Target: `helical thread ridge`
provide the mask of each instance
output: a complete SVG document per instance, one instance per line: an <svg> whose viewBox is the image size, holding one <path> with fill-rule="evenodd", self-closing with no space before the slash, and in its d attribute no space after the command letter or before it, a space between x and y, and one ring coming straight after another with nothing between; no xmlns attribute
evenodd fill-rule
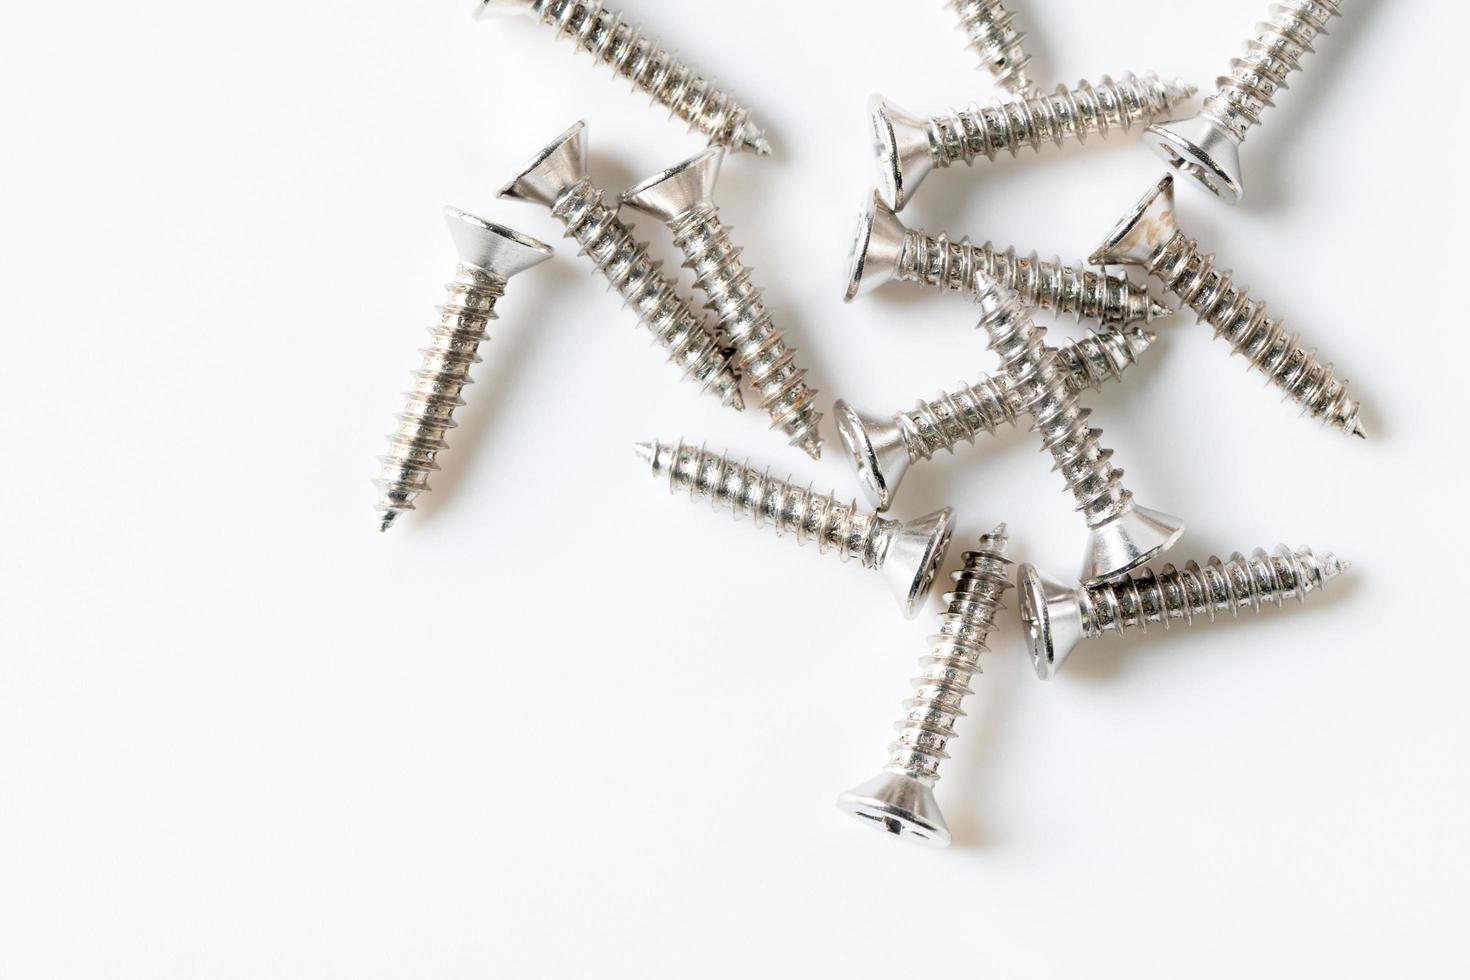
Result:
<svg viewBox="0 0 1470 980"><path fill-rule="evenodd" d="M959 27L966 37L967 44L978 56L983 67L991 73L998 85L1017 96L1026 96L1035 94L1027 69L1030 59L1022 44L1026 36L1014 27L1015 14L997 0L950 0L959 20Z"/></svg>
<svg viewBox="0 0 1470 980"><path fill-rule="evenodd" d="M1286 0L1271 5L1269 20L1258 26L1258 35L1245 43L1245 57L1232 59L1230 73L1217 79L1217 90L1205 99L1201 114L1228 131L1237 142L1243 141L1248 130L1259 123L1263 111L1274 104L1274 97L1279 89L1287 88L1285 79L1290 73L1300 70L1303 57L1313 51L1312 43L1318 35L1326 35L1326 26L1332 17L1340 16L1338 0Z"/></svg>
<svg viewBox="0 0 1470 980"><path fill-rule="evenodd" d="M550 210L567 226L566 236L575 239L613 289L625 300L686 379L690 379L731 407L743 409L738 369L734 366L721 334L679 296L675 283L659 271L662 263L651 258L646 247L603 201L603 193L584 176L559 196Z"/></svg>

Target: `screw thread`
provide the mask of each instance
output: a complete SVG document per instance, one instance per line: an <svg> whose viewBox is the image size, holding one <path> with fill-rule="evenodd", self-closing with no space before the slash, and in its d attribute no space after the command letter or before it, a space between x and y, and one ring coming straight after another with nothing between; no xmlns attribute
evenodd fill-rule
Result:
<svg viewBox="0 0 1470 980"><path fill-rule="evenodd" d="M660 272L662 263L651 258L646 246L603 200L603 192L584 177L566 189L552 205L551 212L567 226L566 236L574 239L615 291L637 312L640 322L668 354L668 361L677 364L683 376L738 410L745 406L739 389L739 376L721 334L679 296L675 283Z"/></svg>
<svg viewBox="0 0 1470 980"><path fill-rule="evenodd" d="M1237 616L1243 607L1259 613L1263 605L1282 606L1288 598L1304 599L1307 593L1320 590L1349 566L1330 553L1318 557L1308 548L1293 550L1283 545L1273 554L1257 548L1249 559L1236 552L1227 562L1212 555L1202 567L1192 560L1182 570L1168 563L1158 572L1148 570L1109 584L1078 590L1085 637L1095 637L1110 629L1121 633L1133 627L1146 631L1149 624L1162 624L1166 629L1179 620L1190 626L1198 616L1213 620L1219 612Z"/></svg>
<svg viewBox="0 0 1470 980"><path fill-rule="evenodd" d="M1026 36L1014 28L1015 13L1004 7L1000 0L950 0L960 22L959 27L966 37L967 44L978 56L983 67L990 72L1000 86L1015 95L1024 96L1035 94L1027 69L1030 59L1022 44Z"/></svg>
<svg viewBox="0 0 1470 980"><path fill-rule="evenodd" d="M687 490L692 498L709 497L715 509L729 508L736 517L749 513L758 528L769 522L778 534L795 533L798 545L813 539L821 552L835 549L843 562L856 557L865 568L881 568L899 523L858 508L856 503L840 504L832 494L821 495L770 476L769 471L758 470L729 458L680 442L672 447L657 442L639 447L655 475L668 477L671 492Z"/></svg>
<svg viewBox="0 0 1470 980"><path fill-rule="evenodd" d="M554 27L558 36L565 36L600 62L607 65L677 117L708 137L710 143L764 155L771 149L761 129L752 121L750 110L623 19L621 12L610 11L599 0L533 0L529 12L543 24Z"/></svg>
<svg viewBox="0 0 1470 980"><path fill-rule="evenodd" d="M1020 258L1013 247L1000 252L989 242L975 247L967 237L955 243L945 235L932 236L916 231L906 234L898 265L898 279L973 296L976 290L975 279L977 273L1016 293L1023 305L1074 315L1079 322L1084 318L1108 324L1146 323L1171 313L1142 287L1123 276L1090 270L1081 262L1065 266L1058 257L1044 262L1034 253Z"/></svg>
<svg viewBox="0 0 1470 980"><path fill-rule="evenodd" d="M912 681L914 696L904 702L905 717L895 725L898 735L889 748L888 771L909 775L931 783L937 780L940 764L947 758L946 745L955 735L955 723L963 716L962 701L971 692L970 681L980 670L979 658L987 651L986 640L1003 605L1004 592L1010 585L1004 524L981 537L978 548L963 555L964 568L953 575L956 587L944 596L945 608L938 633L930 637L931 653L920 661L922 673Z"/></svg>
<svg viewBox="0 0 1470 980"><path fill-rule="evenodd" d="M1099 446L1101 431L1087 426L1090 409L1078 408L1076 392L1070 391L1053 350L1044 345L1045 328L1037 327L1014 296L981 279L978 301L982 309L981 328L985 330L1015 390L1019 411L1033 417L1033 431L1040 432L1044 444L1091 529L1127 512L1133 497L1121 484L1122 470L1110 466L1112 451Z"/></svg>
<svg viewBox="0 0 1470 980"><path fill-rule="evenodd" d="M1330 18L1340 16L1337 0L1285 0L1271 5L1269 21L1258 25L1257 36L1246 42L1245 57L1232 59L1230 73L1217 79L1217 90L1205 99L1201 113L1230 133L1237 143L1243 141L1248 130L1258 124L1264 110L1273 105L1276 91L1287 87L1285 79L1290 73L1300 70L1303 57L1313 51L1312 43L1320 33L1324 35Z"/></svg>
<svg viewBox="0 0 1470 980"><path fill-rule="evenodd" d="M1321 363L1314 350L1303 348L1298 335L1284 331L1281 319L1269 317L1265 302L1252 301L1247 291L1236 286L1230 273L1216 269L1214 256L1202 254L1196 241L1177 231L1148 261L1148 270L1163 281L1166 287L1229 343L1233 352L1246 358L1251 368L1263 374L1307 415L1346 433L1363 436L1359 418L1360 403L1349 397L1347 382L1337 379L1330 364Z"/></svg>
<svg viewBox="0 0 1470 980"><path fill-rule="evenodd" d="M911 463L929 459L941 450L950 451L961 441L973 442L979 433L993 433L1003 425L1014 425L1023 410L1016 387L1007 374L997 374L939 395L934 401L920 402L913 410L893 416L900 431ZM1136 362L1137 355L1152 340L1151 336L1112 331L1091 335L1055 350L1067 390L1077 393L1121 377L1121 372Z"/></svg>
<svg viewBox="0 0 1470 980"><path fill-rule="evenodd" d="M386 531L401 512L415 509L414 498L429 490L428 475L438 469L436 454L448 447L444 436L454 427L453 414L464 402L460 392L473 381L468 377L471 366L479 362L478 349L485 338L489 321L497 318L493 307L505 288L505 282L473 266L459 264L454 281L446 285L447 302L439 307L440 321L430 328L430 344L421 350L422 364L413 374L413 387L405 393L406 408L394 417L399 421L396 432L389 436L389 451L380 458L380 476L375 482L381 491L376 509L383 514L381 528Z"/></svg>
<svg viewBox="0 0 1470 980"><path fill-rule="evenodd" d="M788 434L789 441L818 459L821 443L818 427L822 416L815 408L816 390L805 384L806 371L795 363L795 349L785 345L782 333L774 325L748 269L740 262L741 249L731 243L729 234L712 205L695 208L671 224L674 241L687 257L685 265L693 271L696 285L709 297L709 307L715 310L734 347L737 362L746 380L760 392L761 404L772 419L773 426Z"/></svg>
<svg viewBox="0 0 1470 980"><path fill-rule="evenodd" d="M1074 90L1060 85L1053 94L996 103L988 107L973 106L929 119L930 141L936 165L947 166L956 161L969 165L981 155L993 160L1002 149L1016 155L1023 145L1038 150L1044 143L1083 142L1093 132L1103 138L1114 128L1126 131L1134 126L1166 118L1174 108L1193 95L1195 88L1180 81L1163 82L1150 72L1139 78L1128 72L1119 82L1105 76L1095 85L1083 80Z"/></svg>

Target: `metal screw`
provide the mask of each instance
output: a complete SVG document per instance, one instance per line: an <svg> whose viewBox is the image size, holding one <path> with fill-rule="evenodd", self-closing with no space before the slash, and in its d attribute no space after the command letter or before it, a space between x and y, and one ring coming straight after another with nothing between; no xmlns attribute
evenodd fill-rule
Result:
<svg viewBox="0 0 1470 980"><path fill-rule="evenodd" d="M836 501L834 494L819 495L746 465L733 462L730 458L685 445L681 440L675 447L656 442L635 445L638 456L650 465L652 475L668 477L670 492L686 489L692 498L709 497L715 508L730 508L734 515L750 514L757 528L769 520L779 535L794 531L798 544L814 538L820 551L836 550L843 562L856 557L865 568L881 571L907 618L914 618L926 600L948 548L953 525L953 513L949 507L902 524Z"/></svg>
<svg viewBox="0 0 1470 980"><path fill-rule="evenodd" d="M481 0L477 16L485 17L503 14L520 14L554 28L556 35L570 37L578 49L588 51L596 61L606 64L659 105L709 138L710 143L767 156L772 150L761 129L752 121L750 110L631 25L624 23L621 15L592 0Z"/></svg>
<svg viewBox="0 0 1470 980"><path fill-rule="evenodd" d="M544 149L500 191L498 196L543 204L567 227L566 236L575 239L603 276L639 315L639 323L650 331L671 362L678 365L683 375L736 410L744 410L737 370L731 362L724 337L680 297L676 283L659 271L661 263L651 258L645 245L636 239L633 232L603 200L603 192L593 184L587 173L585 123L579 121Z"/></svg>
<svg viewBox="0 0 1470 980"><path fill-rule="evenodd" d="M921 400L913 411L897 413L886 419L857 412L843 399L834 404L834 419L869 502L881 512L889 508L910 465L932 458L939 450L952 451L961 440L973 443L978 434L1016 423L1023 412L1016 386L1008 375L999 373L926 402ZM1115 331L1089 336L1055 350L1067 390L1076 394L1118 377L1155 340L1155 335L1142 331Z"/></svg>
<svg viewBox="0 0 1470 980"><path fill-rule="evenodd" d="M1366 437L1359 416L1359 403L1348 396L1347 382L1337 379L1330 364L1321 364L1314 351L1303 349L1299 337L1283 330L1281 320L1269 317L1265 302L1253 301L1247 292L1234 284L1230 273L1217 270L1213 255L1202 255L1197 242L1179 230L1175 212L1172 175L1166 175L1147 193L1090 257L1092 264L1124 263L1143 267L1230 344L1232 351L1245 357L1251 368L1263 374L1307 415L1351 435Z"/></svg>
<svg viewBox="0 0 1470 980"><path fill-rule="evenodd" d="M1157 573L1149 570L1117 582L1090 588L1074 588L1047 577L1030 564L1020 566L1017 581L1021 613L1035 669L1043 681L1053 677L1080 641L1114 630L1120 633L1135 627L1144 632L1149 624L1162 624L1166 629L1179 620L1190 626L1200 616L1213 622L1218 612L1237 616L1243 607L1258 613L1264 603L1282 606L1288 598L1304 599L1307 593L1320 590L1350 566L1329 553L1318 559L1308 547L1293 551L1282 544L1274 556L1258 548L1249 560L1237 552L1226 562L1212 555L1202 568L1192 560L1181 570L1170 564Z"/></svg>
<svg viewBox="0 0 1470 980"><path fill-rule="evenodd" d="M742 250L732 244L712 197L725 151L714 147L652 177L620 196L621 203L663 220L672 231L675 245L686 255L686 266L693 270L696 286L708 296L710 304L733 342L738 364L746 380L760 392L761 404L777 427L814 459L821 457L821 438L818 429L822 415L815 410L816 391L804 382L806 371L795 364L795 349L786 345L740 257Z"/></svg>
<svg viewBox="0 0 1470 980"><path fill-rule="evenodd" d="M980 673L980 657L987 649L985 643L1009 584L1009 562L1006 557L1006 527L1002 524L980 538L978 549L964 554L964 569L954 574L956 588L943 597L947 607L938 633L930 638L932 652L920 662L924 673L911 683L916 694L904 703L906 716L894 726L900 734L889 747L889 761L879 775L839 796L836 806L855 817L863 818L892 835L937 847L947 846L951 836L932 791L949 741L955 737L955 724L965 713L960 709L974 675Z"/></svg>
<svg viewBox="0 0 1470 980"><path fill-rule="evenodd" d="M1078 408L1076 393L1068 390L1055 350L1042 343L1046 330L1036 326L1014 296L982 278L977 280L980 291L977 300L983 314L979 326L985 330L1015 390L1021 411L1033 417L1033 431L1039 432L1044 447L1052 456L1089 527L1089 538L1080 577L1086 584L1095 584L1128 572L1173 545L1184 529L1178 518L1137 505L1121 481L1124 472L1111 466L1112 451L1099 446L1101 430L1088 427L1089 409Z"/></svg>
<svg viewBox="0 0 1470 980"><path fill-rule="evenodd" d="M849 301L893 280L974 296L977 273L1016 293L1024 306L1074 315L1078 322L1085 318L1106 324L1124 325L1169 316L1174 312L1124 276L1096 272L1079 263L1064 266L1059 259L1041 261L1035 253L1021 259L1012 248L998 252L989 241L977 248L966 238L954 243L944 233L937 236L908 228L875 191L860 213L853 249L845 299Z"/></svg>
<svg viewBox="0 0 1470 980"><path fill-rule="evenodd" d="M982 66L993 75L997 84L1016 96L1029 97L1040 93L1030 82L1027 67L1031 59L1021 44L1027 35L1016 30L1013 23L1016 15L1004 7L1000 0L951 0L950 5L955 10L960 22L959 27L966 36L968 45L978 56Z"/></svg>
<svg viewBox="0 0 1470 980"><path fill-rule="evenodd" d="M893 106L877 94L871 97L870 105L881 184L887 203L901 211L922 181L935 167L947 167L956 162L971 166L980 155L992 160L1004 149L1015 156L1023 145L1038 151L1044 143L1082 142L1093 132L1104 138L1112 128L1128 131L1136 124L1161 120L1194 94L1195 88L1180 81L1162 82L1151 72L1140 79L1129 73L1117 82L1106 76L1095 86L1083 80L1074 91L1060 85L1054 94L1012 101L924 118Z"/></svg>
<svg viewBox="0 0 1470 980"><path fill-rule="evenodd" d="M431 339L409 392L405 411L397 416L398 430L389 437L389 453L381 458L380 477L374 482L382 490L376 509L381 514L380 531L386 531L402 512L415 509L413 500L428 489L428 474L439 469L435 458L447 445L444 436L454 425L453 412L464 403L460 392L472 381L468 376L471 365L479 363L478 348L485 339L488 322L496 317L494 308L510 277L552 257L552 248L536 240L451 207L444 211L460 259L453 282L447 285L448 300L440 309L440 321L429 330Z"/></svg>
<svg viewBox="0 0 1470 980"><path fill-rule="evenodd" d="M1232 59L1230 74L1217 79L1217 91L1205 99L1202 111L1191 119L1172 126L1150 126L1144 139L1154 152L1176 169L1189 174L1219 199L1236 205L1244 192L1238 150L1251 126L1259 125L1262 112L1272 105L1278 89L1286 89L1285 77L1301 68L1301 58L1313 51L1312 42L1323 33L1330 18L1340 16L1337 0L1284 0L1270 6L1270 20L1257 26L1258 35L1245 43L1246 58Z"/></svg>

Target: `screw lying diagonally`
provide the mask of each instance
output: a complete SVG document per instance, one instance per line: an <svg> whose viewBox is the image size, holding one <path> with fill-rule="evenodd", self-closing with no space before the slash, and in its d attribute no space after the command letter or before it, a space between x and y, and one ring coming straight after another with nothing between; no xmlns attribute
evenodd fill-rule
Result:
<svg viewBox="0 0 1470 980"><path fill-rule="evenodd" d="M1167 317L1174 312L1124 276L1095 271L1080 263L1065 265L1058 259L1041 261L1034 252L1028 257L1019 257L1013 248L998 252L990 243L974 247L967 238L955 243L945 236L909 229L875 191L861 211L852 251L846 297L847 302L890 281L907 282L973 297L977 273L1016 293L1023 305L1111 325L1124 325Z"/></svg>
<svg viewBox="0 0 1470 980"><path fill-rule="evenodd" d="M428 489L429 473L438 470L437 455L446 448L445 433L455 426L453 414L464 402L460 393L471 381L468 370L479 361L478 348L485 339L488 322L496 317L494 308L510 277L552 257L552 249L539 241L453 208L445 208L445 215L460 258L454 280L446 286L448 300L440 309L440 321L430 328L430 345L422 350L422 366L417 370L395 433L389 437L390 451L380 459L380 477L375 481L381 492L376 509L380 514L380 531L386 531L402 512L415 509L414 499Z"/></svg>
<svg viewBox="0 0 1470 980"><path fill-rule="evenodd" d="M628 80L638 90L707 137L711 143L767 156L772 150L761 129L752 120L750 110L622 19L622 14L609 10L598 0L481 0L478 17L518 13L554 29L556 35L570 37L578 49L588 51L597 61L611 66L616 74Z"/></svg>
<svg viewBox="0 0 1470 980"><path fill-rule="evenodd" d="M955 724L964 714L961 707L974 676L980 672L980 658L1007 589L1010 563L1006 557L1006 527L1002 524L980 538L977 549L964 554L964 569L953 575L957 586L943 597L947 608L940 616L940 631L930 638L931 653L920 662L924 672L912 682L915 694L904 703L905 717L895 725L899 735L889 747L889 760L879 775L839 796L837 807L893 835L935 847L948 846L950 834L933 792L949 741L955 737Z"/></svg>
<svg viewBox="0 0 1470 980"><path fill-rule="evenodd" d="M712 197L725 151L713 147L641 183L621 196L621 203L666 222L672 232L675 245L685 254L687 267L693 270L696 286L704 292L733 343L739 367L746 380L760 393L762 407L789 439L815 459L821 456L820 413L815 410L816 390L805 384L806 371L795 363L795 350L787 346L740 257L741 249L733 245Z"/></svg>
<svg viewBox="0 0 1470 980"><path fill-rule="evenodd" d="M1217 79L1217 91L1206 97L1201 113L1193 118L1171 126L1151 125L1144 140L1163 159L1177 170L1187 173L1218 198L1232 205L1240 201L1244 188L1238 149L1251 127L1260 124L1262 112L1271 105L1278 90L1287 88L1286 76L1301 69L1302 58L1313 51L1312 42L1321 34L1332 17L1340 16L1337 0L1286 0L1270 5L1270 20L1257 26L1258 35L1245 43L1245 57L1232 60L1230 73Z"/></svg>
<svg viewBox="0 0 1470 980"><path fill-rule="evenodd" d="M1196 619L1214 620L1219 613L1236 617L1243 608L1258 613L1263 605L1282 606L1288 598L1303 600L1308 593L1319 591L1350 566L1329 552L1319 558L1307 547L1292 550L1282 544L1273 556L1258 548L1249 559L1236 552L1227 562L1212 556L1203 567L1191 560L1182 570L1169 563L1160 571L1147 570L1122 580L1090 588L1068 586L1044 575L1028 563L1019 568L1017 582L1021 614L1035 669L1043 681L1052 678L1080 642L1112 630L1122 633L1134 627L1144 632L1151 623L1169 627L1178 621L1191 626Z"/></svg>
<svg viewBox="0 0 1470 980"><path fill-rule="evenodd" d="M841 399L833 407L836 425L869 502L880 512L888 510L910 465L932 458L939 450L952 451L962 441L973 443L979 433L993 433L1000 427L1016 424L1023 411L1018 390L1008 375L998 374L940 395L932 401L920 401L912 411L897 413L886 419L858 412ZM1154 334L1134 330L1090 335L1055 351L1068 392L1078 393L1118 378L1154 340Z"/></svg>
<svg viewBox="0 0 1470 980"><path fill-rule="evenodd" d="M866 568L879 571L893 591L906 618L914 619L926 600L948 548L953 525L953 514L949 507L903 524L837 501L833 494L818 494L721 455L688 446L681 441L676 445L645 443L635 445L636 454L650 466L653 475L667 478L671 493L686 489L692 498L708 497L717 509L729 508L737 518L748 513L757 527L770 522L778 535L794 532L798 544L813 538L820 552L835 551L843 561L855 558Z"/></svg>
<svg viewBox="0 0 1470 980"><path fill-rule="evenodd" d="M893 106L876 94L869 100L880 177L885 199L895 210L902 210L924 178L935 168L960 163L971 166L979 156L992 160L1003 150L1014 156L1024 145L1038 151L1045 143L1082 142L1092 133L1104 138L1114 129L1126 131L1141 124L1163 120L1194 94L1195 88L1181 81L1162 82L1151 72L1140 79L1129 73L1116 82L1105 75L1095 86L1083 80L1073 91L1061 86L1052 94L969 109L923 118Z"/></svg>
<svg viewBox="0 0 1470 980"><path fill-rule="evenodd" d="M1230 274L1216 268L1213 256L1201 254L1198 243L1180 231L1175 214L1172 175L1166 175L1148 192L1090 257L1092 264L1129 264L1141 267L1162 281L1165 287L1231 346L1231 351L1246 358L1251 368L1265 376L1307 415L1345 433L1365 438L1358 402L1349 397L1347 381L1338 380L1330 364L1321 363L1314 351L1303 347L1298 336L1283 330L1282 321L1268 316L1266 303L1252 300L1247 291L1235 285Z"/></svg>
<svg viewBox="0 0 1470 980"><path fill-rule="evenodd" d="M654 260L632 231L602 199L603 192L593 184L587 173L585 123L579 121L545 148L499 192L498 196L543 204L566 226L566 236L575 239L609 284L638 315L640 324L650 331L671 362L677 364L683 376L736 410L744 410L737 372L725 347L723 336L681 298L675 282L660 272L661 262Z"/></svg>
<svg viewBox="0 0 1470 980"><path fill-rule="evenodd" d="M1046 451L1050 453L1087 523L1089 536L1080 578L1086 584L1096 584L1128 572L1173 545L1184 529L1180 519L1138 505L1121 481L1124 472L1111 464L1112 451L1099 446L1101 431L1087 426L1090 410L1079 407L1062 374L1061 360L1043 342L1045 330L1036 326L1014 296L982 278L977 280L980 323L1015 389L1020 411L1030 415Z"/></svg>
<svg viewBox="0 0 1470 980"><path fill-rule="evenodd" d="M951 0L950 4L959 18L959 28L966 36L967 44L978 56L982 66L991 73L998 85L1017 96L1028 97L1039 93L1032 85L1027 69L1031 58L1022 45L1026 35L1014 27L1015 14L997 0Z"/></svg>

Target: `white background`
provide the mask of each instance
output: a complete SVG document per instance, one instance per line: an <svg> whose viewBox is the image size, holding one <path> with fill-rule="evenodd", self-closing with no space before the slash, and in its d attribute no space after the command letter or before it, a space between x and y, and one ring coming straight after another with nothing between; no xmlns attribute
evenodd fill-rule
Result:
<svg viewBox="0 0 1470 980"><path fill-rule="evenodd" d="M81 3L12 5L0 34L0 292L4 539L0 560L0 977L636 977L777 974L1040 977L1464 976L1467 858L1464 464L1464 122L1454 100L1464 5L1354 3L1243 149L1248 199L1233 211L1181 185L1180 221L1353 379L1372 439L1361 444L1300 420L1187 314L1174 319L1130 379L1089 399L1140 501L1189 518L1176 561L1285 542L1338 551L1355 566L1326 596L1245 621L1089 643L1049 685L1036 681L1008 614L936 792L956 837L942 853L885 839L833 809L835 794L875 772L937 608L904 622L875 576L662 492L628 452L633 441L685 436L853 494L833 430L820 464L678 381L545 211L493 196L524 160L577 118L587 119L594 177L613 192L700 149L700 142L544 30L519 21L474 23L462 2ZM753 104L778 155L728 160L718 199L822 396L889 411L994 366L964 300L895 287L848 307L839 302L854 212L874 178L863 107L872 90L919 111L994 95L941 4L629 1L627 12ZM454 257L438 211L450 202L559 245L558 258L511 284L432 493L387 536L376 533L370 478ZM1083 258L1160 171L1128 136L932 176L904 217L917 226ZM1264 1L1016 0L1042 82L1154 69L1208 86L1266 10ZM1015 430L913 472L894 512L958 508L958 551L996 521L1010 522L1015 557L1071 574L1084 531L1032 436ZM642 233L671 255L661 227L640 219Z"/></svg>

